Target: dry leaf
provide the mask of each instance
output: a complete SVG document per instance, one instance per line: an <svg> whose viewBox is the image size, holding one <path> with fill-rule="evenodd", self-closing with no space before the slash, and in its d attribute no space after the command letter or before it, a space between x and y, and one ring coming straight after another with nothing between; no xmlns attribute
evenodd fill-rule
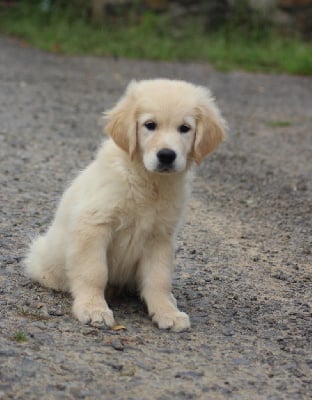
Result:
<svg viewBox="0 0 312 400"><path fill-rule="evenodd" d="M127 330L126 326L122 325L114 325L112 328L113 331Z"/></svg>

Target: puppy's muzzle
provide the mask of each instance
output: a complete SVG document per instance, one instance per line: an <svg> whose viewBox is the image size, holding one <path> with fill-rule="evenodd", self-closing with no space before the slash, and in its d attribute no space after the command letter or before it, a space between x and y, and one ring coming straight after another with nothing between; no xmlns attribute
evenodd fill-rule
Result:
<svg viewBox="0 0 312 400"><path fill-rule="evenodd" d="M158 170L162 172L166 172L174 169L174 162L177 156L176 152L170 149L166 148L159 150L157 154L158 164Z"/></svg>

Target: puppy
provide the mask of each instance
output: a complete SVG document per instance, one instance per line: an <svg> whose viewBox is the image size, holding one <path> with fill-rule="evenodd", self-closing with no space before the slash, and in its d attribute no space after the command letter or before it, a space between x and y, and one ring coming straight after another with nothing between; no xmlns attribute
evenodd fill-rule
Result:
<svg viewBox="0 0 312 400"><path fill-rule="evenodd" d="M73 314L83 323L102 323L111 328L114 324L114 316L103 295L108 285L135 288L146 303L149 315L159 328L180 331L190 328L190 322L187 314L178 310L176 301L171 292L171 287L175 238L189 192L192 165L200 162L221 143L224 137L226 124L207 89L182 81L161 79L130 82L124 96L105 116L107 120L105 131L111 137L104 142L95 159L73 182L63 195L53 221L47 232L33 241L25 261L27 274L34 280L47 287L71 292L73 299Z"/></svg>

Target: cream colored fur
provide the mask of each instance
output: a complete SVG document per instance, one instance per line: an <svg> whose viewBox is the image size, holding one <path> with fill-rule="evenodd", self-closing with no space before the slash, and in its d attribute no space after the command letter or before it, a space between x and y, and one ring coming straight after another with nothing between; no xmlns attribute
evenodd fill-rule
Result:
<svg viewBox="0 0 312 400"><path fill-rule="evenodd" d="M106 113L107 122L106 133L112 138L105 140L95 159L74 181L63 195L54 219L46 234L33 241L25 261L27 274L34 280L48 287L58 290L70 291L74 299L73 312L82 323L97 322L104 323L110 327L114 325L114 317L105 300L104 292L108 284L121 287L129 286L138 290L148 309L148 313L159 328L179 331L189 328L190 323L188 315L179 311L171 291L171 277L173 265L175 236L180 223L190 187L191 167L194 161L198 163L223 140L225 124L208 90L185 82L158 79L130 83L124 96L113 109ZM177 156L172 163L162 165L159 154L165 148Z"/></svg>

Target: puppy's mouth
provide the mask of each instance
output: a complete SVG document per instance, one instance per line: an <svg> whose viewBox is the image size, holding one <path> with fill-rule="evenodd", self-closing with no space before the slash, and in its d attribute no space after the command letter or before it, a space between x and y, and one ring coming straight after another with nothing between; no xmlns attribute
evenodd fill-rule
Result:
<svg viewBox="0 0 312 400"><path fill-rule="evenodd" d="M176 172L174 165L169 165L171 166L159 164L157 167L155 172L164 173L172 173Z"/></svg>

